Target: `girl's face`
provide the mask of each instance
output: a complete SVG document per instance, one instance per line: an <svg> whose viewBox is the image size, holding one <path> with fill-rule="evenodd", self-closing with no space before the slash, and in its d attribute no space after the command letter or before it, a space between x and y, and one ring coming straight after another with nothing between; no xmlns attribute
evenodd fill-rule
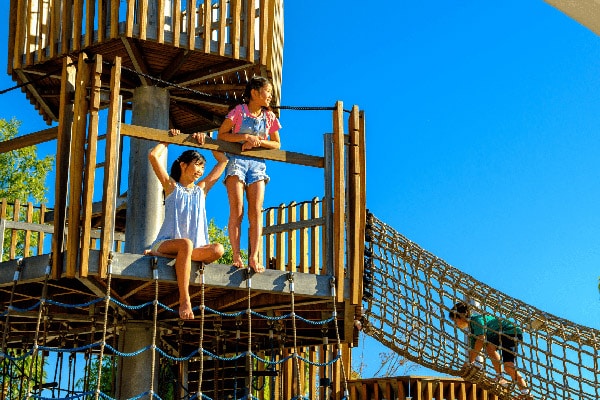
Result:
<svg viewBox="0 0 600 400"><path fill-rule="evenodd" d="M182 162L181 165L182 172L182 176L184 175L190 180L195 181L203 175L205 167L205 163L200 160L196 160L186 164Z"/></svg>
<svg viewBox="0 0 600 400"><path fill-rule="evenodd" d="M259 105L263 107L269 107L272 99L272 84L266 84L259 89L252 89L251 91L252 101L256 102Z"/></svg>

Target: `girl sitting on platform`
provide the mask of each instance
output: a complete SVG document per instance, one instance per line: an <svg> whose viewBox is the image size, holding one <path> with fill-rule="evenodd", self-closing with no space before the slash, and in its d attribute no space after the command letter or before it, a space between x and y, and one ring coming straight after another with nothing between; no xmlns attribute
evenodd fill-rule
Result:
<svg viewBox="0 0 600 400"><path fill-rule="evenodd" d="M167 172L163 164L159 161L168 144L161 142L149 153L149 161L163 188L165 195L165 218L156 239L151 248L146 254L175 258L175 267L180 299L179 315L181 319L194 319L189 292L189 285L191 266L191 261L210 263L220 258L224 252L223 246L219 243L209 244L208 227L205 209L205 196L222 174L227 164L227 159L223 153L212 152L217 161L214 168L202 179L195 183L204 173L206 160L200 153L194 150L184 151L172 164L170 176ZM205 133L194 133L193 137L201 144L205 143ZM179 130L172 129L169 134L174 135L180 134Z"/></svg>
<svg viewBox="0 0 600 400"><path fill-rule="evenodd" d="M228 154L229 161L226 172L225 183L228 195L230 211L228 226L229 236L233 254L234 265L239 268L244 267L240 249L241 224L243 216L243 197L245 191L248 201L249 239L249 248L248 265L256 272L263 272L264 268L260 263L258 257L259 244L262 233L262 210L265 187L270 178L266 173L266 167L265 160L239 155ZM247 84L244 95L244 104L238 105L230 111L220 128L218 134L218 139L230 142L242 143L242 150L248 150L256 148L280 149L279 130L281 126L276 116L269 108L272 97L272 84L265 78L255 75Z"/></svg>

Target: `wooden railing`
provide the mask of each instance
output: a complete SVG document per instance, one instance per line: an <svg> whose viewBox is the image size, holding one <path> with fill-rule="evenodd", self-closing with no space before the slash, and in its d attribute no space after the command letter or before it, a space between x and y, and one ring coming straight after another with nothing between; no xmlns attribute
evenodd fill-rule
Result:
<svg viewBox="0 0 600 400"><path fill-rule="evenodd" d="M283 31L282 0L205 0L198 6L196 0L10 0L10 10L8 56L8 72L58 57L78 52L85 48L122 37L141 39L221 56L225 56L267 66L278 64L274 75L279 75L283 42Z"/></svg>

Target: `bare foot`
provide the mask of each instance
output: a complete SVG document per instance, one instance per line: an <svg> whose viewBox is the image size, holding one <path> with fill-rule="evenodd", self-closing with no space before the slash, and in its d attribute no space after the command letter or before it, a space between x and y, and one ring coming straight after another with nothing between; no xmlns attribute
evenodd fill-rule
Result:
<svg viewBox="0 0 600 400"><path fill-rule="evenodd" d="M155 251L150 250L152 249L146 249L143 254L147 256L153 256L169 258L174 258L177 256L174 254L170 254L162 253Z"/></svg>
<svg viewBox="0 0 600 400"><path fill-rule="evenodd" d="M179 315L181 319L185 320L194 319L194 315L192 309L191 303L188 299L187 301L180 302Z"/></svg>
<svg viewBox="0 0 600 400"><path fill-rule="evenodd" d="M261 273L265 271L265 269L263 265L259 263L256 259L250 259L249 262L249 267L253 269L255 273Z"/></svg>
<svg viewBox="0 0 600 400"><path fill-rule="evenodd" d="M233 256L233 266L237 267L238 268L243 268L245 267L242 259L240 254L238 254Z"/></svg>

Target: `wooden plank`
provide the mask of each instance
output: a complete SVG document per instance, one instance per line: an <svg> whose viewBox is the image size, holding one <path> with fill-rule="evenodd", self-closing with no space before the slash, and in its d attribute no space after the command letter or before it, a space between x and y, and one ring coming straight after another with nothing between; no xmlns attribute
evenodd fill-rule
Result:
<svg viewBox="0 0 600 400"><path fill-rule="evenodd" d="M172 27L173 41L172 45L175 47L180 47L181 25L181 0L173 0L172 21Z"/></svg>
<svg viewBox="0 0 600 400"><path fill-rule="evenodd" d="M364 259L363 257L365 248L366 220L366 173L366 125L365 112L360 110L359 117L359 140L358 144L359 152L359 159L358 163L360 168L359 174L360 178L360 187L362 188L359 192L359 203L360 215L358 216L359 220L359 230L357 234L361 239L359 242L358 252L361 275L364 271ZM361 276L361 291L362 293L363 282Z"/></svg>
<svg viewBox="0 0 600 400"><path fill-rule="evenodd" d="M284 233L281 231L276 234L276 241L275 239L276 247L275 251L276 257L276 269L280 271L285 271L285 258L284 260L285 248ZM277 217L277 224L280 225L285 222L285 205L281 204L278 208Z"/></svg>
<svg viewBox="0 0 600 400"><path fill-rule="evenodd" d="M226 34L226 30L227 14L226 16L227 0L219 0L218 33L218 56L225 56L225 47L227 39Z"/></svg>
<svg viewBox="0 0 600 400"><path fill-rule="evenodd" d="M308 273L310 268L309 261L309 254L310 250L309 239L309 231L307 227L302 227L299 231L299 264L298 268L299 272ZM307 202L303 202L300 206L300 221L310 220L309 208L309 204Z"/></svg>
<svg viewBox="0 0 600 400"><path fill-rule="evenodd" d="M265 213L265 225L263 228L263 235L265 239L264 253L265 265L266 268L269 268L271 264L271 260L275 257L274 250L275 252L274 235L264 231L275 224L275 209L269 208Z"/></svg>
<svg viewBox="0 0 600 400"><path fill-rule="evenodd" d="M343 102L337 101L335 107L333 114L333 133L332 137L333 145L333 197L333 256L334 276L336 280L337 297L337 301L343 301L344 295L343 276L344 278L344 224L345 202L345 194L344 181L345 177L344 154L344 139Z"/></svg>
<svg viewBox="0 0 600 400"><path fill-rule="evenodd" d="M196 13L197 11L196 6L196 2L188 0L187 9L187 18L188 26L187 30L188 36L188 49L195 50L195 40L196 32L195 34L196 26ZM205 3L206 5L206 0Z"/></svg>
<svg viewBox="0 0 600 400"><path fill-rule="evenodd" d="M133 32L134 22L136 18L135 12L135 8L136 2L134 1L128 1L127 4L127 12L125 28L125 36L128 37L133 37Z"/></svg>
<svg viewBox="0 0 600 400"><path fill-rule="evenodd" d="M65 17L71 15L73 4L71 1L61 2L62 6L62 11L61 16L63 17L59 19L62 23L60 44L61 42L61 48L59 53L63 54L67 54L71 52L72 48L72 23L71 18Z"/></svg>
<svg viewBox="0 0 600 400"><path fill-rule="evenodd" d="M269 25L270 27L270 0L260 0L259 42L260 52L259 51L260 61L259 60L260 65L267 65L267 58L270 46L268 41L270 34Z"/></svg>
<svg viewBox="0 0 600 400"><path fill-rule="evenodd" d="M25 232L24 244L23 257L29 257L30 255L31 237L31 230L27 229ZM26 222L31 223L33 222L33 204L30 202L27 203L26 214Z"/></svg>
<svg viewBox="0 0 600 400"><path fill-rule="evenodd" d="M297 230L291 230L287 232L287 270L292 272L296 272L297 268ZM287 222L292 223L296 222L297 218L297 204L293 200L287 207Z"/></svg>
<svg viewBox="0 0 600 400"><path fill-rule="evenodd" d="M54 212L54 233L52 239L52 252L56 256L52 258L52 275L53 279L57 279L61 276L63 268L63 258L59 256L64 251L65 243L64 231L66 224L67 195L68 187L68 171L69 171L71 131L73 120L73 105L71 101L71 97L74 91L76 69L72 64L72 59L66 56L63 60L63 68L61 82L61 89L59 115L58 136L56 156L55 203Z"/></svg>
<svg viewBox="0 0 600 400"><path fill-rule="evenodd" d="M36 35L35 28L37 24L37 2L29 0L25 16L26 34L24 40L25 60L25 64L28 66L33 64L33 55L35 51L35 39Z"/></svg>
<svg viewBox="0 0 600 400"><path fill-rule="evenodd" d="M358 106L353 105L348 121L348 134L349 138L348 157L348 189L347 208L348 212L347 219L347 242L346 251L348 255L348 272L351 282L351 294L350 296L352 305L357 305L361 303L362 299L362 275L363 253L360 252L361 247L361 243L364 243L364 233L361 237L361 216L360 201L361 193L365 190L361 187L359 143L359 130L360 126Z"/></svg>
<svg viewBox="0 0 600 400"><path fill-rule="evenodd" d="M81 238L81 251L79 277L88 277L88 261L92 221L92 212L97 151L98 131L101 90L102 58L102 54L97 54L90 74L90 99L88 112L89 114L89 123L84 170L82 209Z"/></svg>
<svg viewBox="0 0 600 400"><path fill-rule="evenodd" d="M120 22L119 9L121 7L113 6L111 7L110 8L110 38L113 39L118 37L119 35L119 20ZM118 0L115 4L119 4ZM132 2L127 2L130 3L134 3ZM126 24L127 26L127 22L126 20Z"/></svg>
<svg viewBox="0 0 600 400"><path fill-rule="evenodd" d="M37 254L38 255L39 255L43 253L44 245L45 233L43 232L38 232ZM46 208L45 204L41 204L40 209L39 223L44 225L45 219Z"/></svg>
<svg viewBox="0 0 600 400"><path fill-rule="evenodd" d="M310 238L311 242L310 246L311 250L310 268L309 272L315 274L321 274L321 266L320 262L321 258L320 248L321 230L318 225L310 229ZM322 219L324 224L324 219L320 218L320 206L319 200L316 196L311 202L311 214L312 218L317 219Z"/></svg>
<svg viewBox="0 0 600 400"><path fill-rule="evenodd" d="M317 393L316 389L318 385L317 377L318 367L314 364L318 362L318 351L316 346L311 346L309 349L309 353L308 358L310 362L308 367L309 371L308 372L309 396L309 400L317 400Z"/></svg>
<svg viewBox="0 0 600 400"><path fill-rule="evenodd" d="M120 98L121 58L115 57L114 64L111 71L111 91L107 125L107 131L105 149L105 159L103 189L104 196L102 202L102 228L98 276L103 279L107 276L109 257L113 245L116 208L116 200L118 193L119 148L120 144L120 115L121 111Z"/></svg>
<svg viewBox="0 0 600 400"><path fill-rule="evenodd" d="M55 58L58 52L58 43L61 37L61 8L58 0L51 0L51 14L50 21L49 44L49 58Z"/></svg>
<svg viewBox="0 0 600 400"><path fill-rule="evenodd" d="M404 388L404 382L402 378L398 378L397 381L397 399L405 399L405 398L407 395L407 393Z"/></svg>
<svg viewBox="0 0 600 400"><path fill-rule="evenodd" d="M75 90L74 107L74 115L71 142L71 158L69 166L68 220L67 237L67 255L66 276L70 278L75 277L80 249L80 243L81 239L80 232L81 223L80 216L81 210L85 141L88 104L87 95L87 88L89 84L90 67L87 61L88 57L85 53L81 53L78 59L78 63Z"/></svg>
<svg viewBox="0 0 600 400"><path fill-rule="evenodd" d="M83 0L73 0L73 14L72 18L73 26L73 40L72 47L73 51L79 51L81 48L82 25L83 20ZM63 19L65 16L63 13Z"/></svg>
<svg viewBox="0 0 600 400"><path fill-rule="evenodd" d="M56 139L58 134L58 127L53 127L26 135L17 137L9 140L3 141L0 150L0 154L12 151L18 149L35 145Z"/></svg>
<svg viewBox="0 0 600 400"><path fill-rule="evenodd" d="M256 13L255 6L255 0L247 0L246 25L247 36L246 47L246 60L251 63L254 63L255 59L254 55L255 45L255 17Z"/></svg>
<svg viewBox="0 0 600 400"><path fill-rule="evenodd" d="M157 41L158 43L163 44L164 42L164 36L165 14L165 0L158 0L157 11L157 35L156 33Z"/></svg>
<svg viewBox="0 0 600 400"><path fill-rule="evenodd" d="M204 13L203 12L204 19L203 23L204 43L203 49L205 54L210 54L211 44L211 37L212 15L212 9L211 0L205 0L203 5L203 9ZM191 51L194 47L189 47Z"/></svg>
<svg viewBox="0 0 600 400"><path fill-rule="evenodd" d="M9 5L9 16L8 47L8 51L7 74L12 76L13 68L13 64L15 60L15 51L17 20L18 0L10 0Z"/></svg>
<svg viewBox="0 0 600 400"><path fill-rule="evenodd" d="M125 37L121 37L122 42L136 71L147 75L149 74L149 70L144 60L142 53L138 47L135 41L130 38ZM150 83L147 78L142 75L138 75L142 85L143 86L149 85Z"/></svg>
<svg viewBox="0 0 600 400"><path fill-rule="evenodd" d="M324 158L322 157L287 151L279 150L256 149L245 151L241 151L241 144L222 141L215 139L207 138L205 144L201 145L191 138L191 135L179 135L172 137L167 135L167 131L127 124L121 124L121 134L125 136L135 137L150 140L159 141L191 147L203 148L209 150L213 150L254 157L300 165L309 166L319 168L324 168Z"/></svg>
<svg viewBox="0 0 600 400"><path fill-rule="evenodd" d="M22 66L22 58L24 51L26 43L26 22L27 4L26 0L19 0L15 11L16 12L15 19L15 34L14 39L15 47L14 45L13 64L13 69L20 69Z"/></svg>
<svg viewBox="0 0 600 400"><path fill-rule="evenodd" d="M84 41L85 47L90 47L94 42L94 35L95 31L94 22L96 12L96 8L97 2L100 9L101 9L101 0L96 0L92 1L88 0L85 5L86 8L85 13L85 32ZM106 25L98 23L98 34L103 33Z"/></svg>
<svg viewBox="0 0 600 400"><path fill-rule="evenodd" d="M103 43L105 39L107 29L109 25L110 17L109 13L110 13L108 6L107 0L98 0L97 18L98 24L97 35L97 39L99 43ZM111 9L114 8L119 8L117 7L110 7Z"/></svg>
<svg viewBox="0 0 600 400"><path fill-rule="evenodd" d="M138 12L137 18L139 30L139 39L146 40L147 36L148 20L148 0L137 0Z"/></svg>
<svg viewBox="0 0 600 400"><path fill-rule="evenodd" d="M230 33L231 37L232 53L232 59L240 59L240 51L241 29L242 9L241 0L232 0L230 8L232 24Z"/></svg>
<svg viewBox="0 0 600 400"><path fill-rule="evenodd" d="M454 382L450 382L447 396L447 400L456 400L455 389L455 384Z"/></svg>
<svg viewBox="0 0 600 400"><path fill-rule="evenodd" d="M16 259L16 249L18 233L16 229L11 229L11 238L10 242L9 255L10 259ZM20 203L19 199L15 199L13 209L13 221L17 222L19 221L20 207Z"/></svg>

